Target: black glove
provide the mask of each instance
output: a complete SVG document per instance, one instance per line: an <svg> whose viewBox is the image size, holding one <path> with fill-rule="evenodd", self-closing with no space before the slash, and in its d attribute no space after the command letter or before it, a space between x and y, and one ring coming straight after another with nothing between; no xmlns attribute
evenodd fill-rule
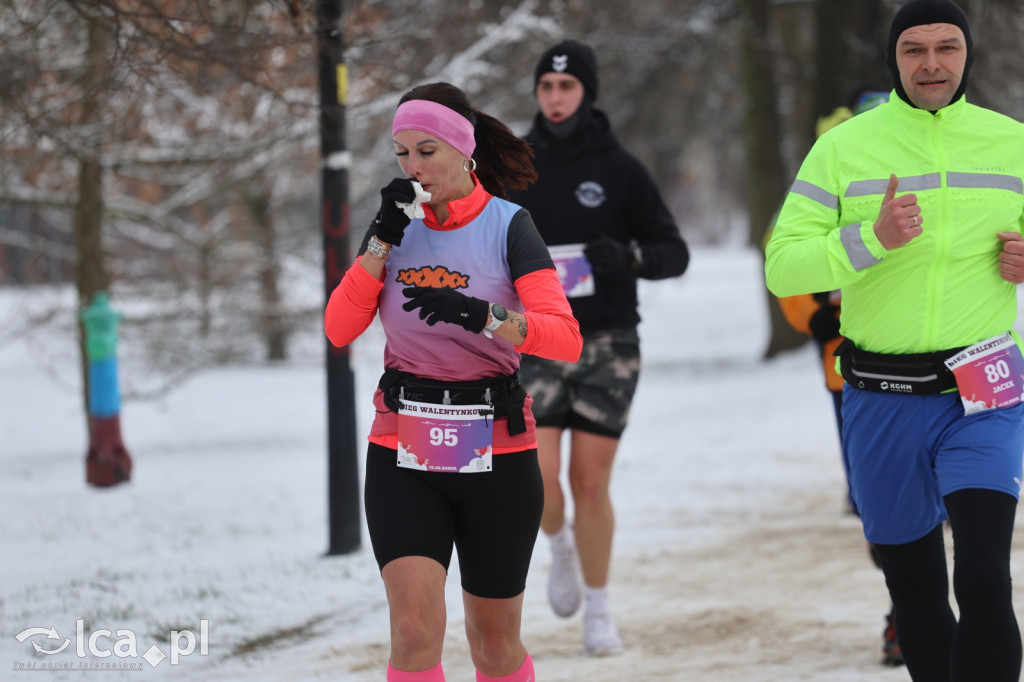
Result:
<svg viewBox="0 0 1024 682"><path fill-rule="evenodd" d="M820 308L812 315L809 321L809 326L812 336L817 340L821 342L826 342L840 336L840 331L839 308L831 304L822 304Z"/></svg>
<svg viewBox="0 0 1024 682"><path fill-rule="evenodd" d="M412 203L415 199L416 195L412 185L412 180L408 178L395 178L388 185L381 189L381 206L373 222L374 234L380 241L393 246L400 246L404 231L410 222L410 219L403 210L396 205L396 201L403 203Z"/></svg>
<svg viewBox="0 0 1024 682"><path fill-rule="evenodd" d="M411 299L401 307L408 312L420 307L419 315L420 319L426 319L428 325L432 326L441 321L459 325L472 333L480 333L485 327L489 314L489 305L487 301L466 295L452 288L408 287L403 290L403 295Z"/></svg>
<svg viewBox="0 0 1024 682"><path fill-rule="evenodd" d="M608 235L602 235L588 243L584 250L584 254L590 263L595 273L622 273L631 269L633 258L628 246Z"/></svg>

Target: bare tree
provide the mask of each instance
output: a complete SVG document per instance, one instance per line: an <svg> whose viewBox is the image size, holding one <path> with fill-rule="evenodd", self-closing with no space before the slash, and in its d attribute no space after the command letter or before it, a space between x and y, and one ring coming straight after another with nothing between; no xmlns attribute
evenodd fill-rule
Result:
<svg viewBox="0 0 1024 682"><path fill-rule="evenodd" d="M782 140L782 127L778 111L774 53L771 36L769 5L768 0L743 0L742 50L741 54L744 88L746 95L744 126L747 155L747 174L749 225L749 237L751 246L760 250L765 234L771 226L786 189L784 167L781 148ZM771 331L766 357L771 357L781 351L801 345L807 338L795 332L786 322L775 298L766 292L770 315Z"/></svg>
<svg viewBox="0 0 1024 682"><path fill-rule="evenodd" d="M101 147L98 131L102 125L102 85L110 76L109 62L111 38L106 30L94 24L87 24L87 43L81 87L82 96L78 126L93 133L84 137L76 155L78 166L78 191L74 214L74 230L77 256L76 269L76 282L79 298L83 307L89 304L95 294L108 288L109 280L102 244L103 198L103 169L100 161ZM83 405L87 405L89 378L84 329L79 333L83 392Z"/></svg>
<svg viewBox="0 0 1024 682"><path fill-rule="evenodd" d="M891 78L886 65L885 51L888 35L889 15L882 0L863 0L859 2L839 3L826 0L814 0L814 25L817 38L814 56L814 108L816 116L822 116L847 103L852 92L866 86L886 90L891 86Z"/></svg>
<svg viewBox="0 0 1024 682"><path fill-rule="evenodd" d="M289 224L291 203L316 195L315 185L292 180L284 168L309 167L312 177L317 147L311 24L299 3L177 0L16 0L0 11L0 62L17 64L0 88L0 137L4 142L0 202L30 207L34 212L64 211L73 223L76 276L80 305L86 305L95 291L115 285L124 293L151 299L145 311L128 316L124 331L135 343L135 354L156 388L201 366L247 353L245 334L225 334L220 330L232 327L265 336L271 356L283 353L287 328L267 323L268 316L279 316L276 277L281 256L265 251L292 240L268 236L267 229L308 234L307 225ZM251 178L259 178L268 196L258 229L251 229L252 215L236 209ZM40 241L16 226L0 227L0 240L17 243ZM165 343L167 327L176 324L175 345ZM308 303L308 319L314 319L318 304Z"/></svg>
<svg viewBox="0 0 1024 682"><path fill-rule="evenodd" d="M127 395L160 389L212 362L284 356L295 333L319 331L318 151L313 0L10 0L0 4L0 246L58 272L78 262L81 292L111 286L126 309L124 356ZM356 0L346 4L345 29L350 80L347 123L353 231L357 237L376 209L377 188L396 173L388 126L399 96L414 84L444 79L463 87L478 106L525 133L537 108L532 92L535 60L549 45L569 36L597 48L601 81L598 105L608 113L624 143L651 169L691 243L744 243L760 250L760 239L813 138L813 124L863 81L888 86L884 55L887 24L899 1L652 0L643 4L590 0L449 3L438 0ZM970 12L978 57L969 92L972 101L1012 114L1024 106L1024 78L1011 50L1024 10L1008 0L963 2ZM41 309L27 318L71 330L76 310ZM769 356L790 345L781 318L773 314Z"/></svg>

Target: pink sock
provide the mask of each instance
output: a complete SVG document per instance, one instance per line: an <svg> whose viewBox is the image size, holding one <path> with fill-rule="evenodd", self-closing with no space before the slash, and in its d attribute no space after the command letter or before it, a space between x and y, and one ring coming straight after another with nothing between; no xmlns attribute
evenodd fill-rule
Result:
<svg viewBox="0 0 1024 682"><path fill-rule="evenodd" d="M529 653L527 653L525 661L517 671L508 675L500 677L489 677L476 670L476 678L477 682L535 682L535 675L533 663Z"/></svg>
<svg viewBox="0 0 1024 682"><path fill-rule="evenodd" d="M386 682L445 682L442 666L440 662L435 666L427 670L416 672L412 672L400 671L394 668L389 661L387 671Z"/></svg>

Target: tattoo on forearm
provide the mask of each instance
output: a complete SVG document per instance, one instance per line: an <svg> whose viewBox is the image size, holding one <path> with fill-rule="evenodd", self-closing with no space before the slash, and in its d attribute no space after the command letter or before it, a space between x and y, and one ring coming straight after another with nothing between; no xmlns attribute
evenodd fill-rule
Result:
<svg viewBox="0 0 1024 682"><path fill-rule="evenodd" d="M515 321L519 335L525 340L528 332L528 325L526 317L523 315L517 315Z"/></svg>

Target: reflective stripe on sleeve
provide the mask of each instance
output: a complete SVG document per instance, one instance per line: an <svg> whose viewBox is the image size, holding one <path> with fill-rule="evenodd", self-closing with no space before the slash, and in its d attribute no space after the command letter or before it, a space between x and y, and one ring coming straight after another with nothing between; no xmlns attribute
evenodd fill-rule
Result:
<svg viewBox="0 0 1024 682"><path fill-rule="evenodd" d="M833 210L838 210L839 204L839 199L837 195L832 194L821 188L808 182L796 179L791 187L791 192L808 198L821 204Z"/></svg>
<svg viewBox="0 0 1024 682"><path fill-rule="evenodd" d="M840 231L840 238L851 264L856 272L881 262L869 250L860 235L860 229L862 224L859 222L842 227Z"/></svg>

